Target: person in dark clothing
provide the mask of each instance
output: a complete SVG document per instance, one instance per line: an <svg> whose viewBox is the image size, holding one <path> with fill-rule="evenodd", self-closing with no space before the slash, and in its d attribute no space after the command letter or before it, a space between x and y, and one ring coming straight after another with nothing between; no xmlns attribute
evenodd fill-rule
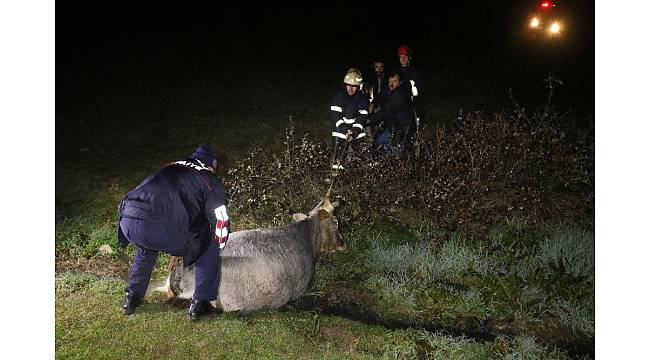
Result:
<svg viewBox="0 0 650 360"><path fill-rule="evenodd" d="M359 70L355 68L350 68L346 74L343 81L343 89L334 96L330 107L331 113L332 149L332 168L337 169L342 169L341 160L347 159L353 147L365 136L364 127L368 114L369 100L359 89L363 83L363 79Z"/></svg>
<svg viewBox="0 0 650 360"><path fill-rule="evenodd" d="M406 45L402 45L398 48L397 55L401 66L400 70L403 75L402 80L410 90L414 105L414 109L416 109L416 122L419 122L419 118L423 115L424 106L419 100L427 90L427 85L423 73L416 66L413 62L413 52L410 46Z"/></svg>
<svg viewBox="0 0 650 360"><path fill-rule="evenodd" d="M396 152L401 153L404 147L414 132L415 126L415 114L409 89L404 85L404 81L401 79L402 75L399 71L393 71L389 76L389 91L380 97L381 110L370 115L368 120L367 125L373 128L378 127L379 129L374 130L375 136L375 143L378 145L385 145ZM392 141L389 144L389 137Z"/></svg>
<svg viewBox="0 0 650 360"><path fill-rule="evenodd" d="M378 111L380 107L378 99L382 94L389 91L388 84L388 78L384 71L385 71L385 62L381 59L376 59L373 63L373 67L371 73L364 87L370 99L370 105L369 112L372 113Z"/></svg>
<svg viewBox="0 0 650 360"><path fill-rule="evenodd" d="M123 247L130 243L135 246L135 253L122 310L127 315L133 313L141 303L147 290L158 252L164 252L183 259L183 266L195 265L196 272L195 277L196 286L188 312L188 319L193 320L215 311L209 301L216 299L219 285L219 250L225 246L228 236L229 221L225 187L216 175L217 159L209 145L204 144L197 148L188 159L169 163L147 178L133 190L125 194L119 206L118 240Z"/></svg>

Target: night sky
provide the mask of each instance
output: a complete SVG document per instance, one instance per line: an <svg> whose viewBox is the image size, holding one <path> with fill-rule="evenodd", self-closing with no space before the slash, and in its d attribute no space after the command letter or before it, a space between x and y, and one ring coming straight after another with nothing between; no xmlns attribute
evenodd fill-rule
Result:
<svg viewBox="0 0 650 360"><path fill-rule="evenodd" d="M534 1L498 2L455 1L392 5L381 7L368 2L349 2L307 3L292 6L272 3L262 4L242 2L205 7L188 5L183 6L130 4L117 2L91 3L70 5L62 3L56 7L57 49L81 46L114 46L126 42L138 43L145 37L150 40L159 40L176 36L206 41L217 40L226 44L246 39L253 48L263 42L270 41L277 45L305 49L312 47L331 47L344 51L339 42L355 33L361 36L363 43L362 51L382 46L378 42L390 44L406 41L418 46L436 43L453 48L492 46L512 41L511 36L525 16L536 5ZM573 25L578 26L580 42L594 42L594 7L592 1L569 1L557 1L559 8L570 15ZM311 40L319 43L307 44Z"/></svg>
<svg viewBox="0 0 650 360"><path fill-rule="evenodd" d="M399 2L393 5L380 6L367 2L305 2L300 5L259 4L243 1L206 7L195 5L148 5L126 2L89 2L72 6L64 1L56 4L56 48L57 71L61 76L74 67L125 62L139 56L205 58L218 65L220 58L236 56L259 59L264 62L284 59L299 63L301 57L316 69L322 66L313 62L319 57L323 64L369 64L375 56L384 57L388 63L395 61L395 49L403 42L414 47L416 62L433 69L449 66L465 67L469 70L484 67L488 71L518 78L511 73L513 68L536 66L536 79L548 69L586 84L587 99L593 98L594 58L594 5L588 1L557 1L572 23L571 35L553 46L523 41L519 33L528 14L535 5L534 1L494 2L459 1L451 2Z"/></svg>

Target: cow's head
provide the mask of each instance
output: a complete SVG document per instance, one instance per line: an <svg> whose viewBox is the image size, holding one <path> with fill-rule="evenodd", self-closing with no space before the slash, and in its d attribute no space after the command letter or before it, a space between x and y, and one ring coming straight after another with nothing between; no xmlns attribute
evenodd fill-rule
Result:
<svg viewBox="0 0 650 360"><path fill-rule="evenodd" d="M308 219L312 219L319 222L320 252L330 252L345 249L345 245L338 231L338 221L334 214L335 208L339 205L339 201L330 202L329 198L326 197L313 209L307 215L299 213L293 215L293 220L296 222Z"/></svg>

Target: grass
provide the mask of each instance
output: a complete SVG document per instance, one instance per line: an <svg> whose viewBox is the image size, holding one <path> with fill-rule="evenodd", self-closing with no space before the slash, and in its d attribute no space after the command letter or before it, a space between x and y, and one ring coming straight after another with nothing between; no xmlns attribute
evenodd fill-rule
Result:
<svg viewBox="0 0 650 360"><path fill-rule="evenodd" d="M550 351L531 338L521 337L500 338L492 342L482 342L414 329L390 330L337 317L317 314L312 312L260 311L245 319L226 313L193 324L185 319L185 308L165 303L159 296L149 297L136 314L127 317L120 313L122 282L111 278L100 279L87 274L63 273L56 276L56 308L55 339L56 357L61 359L84 358L118 359L122 358L143 359L157 359L178 357L240 359L266 358L273 359L368 359L372 358L395 359L442 358L456 359L511 358L538 358L541 354L548 358L566 358L561 352Z"/></svg>
<svg viewBox="0 0 650 360"><path fill-rule="evenodd" d="M56 228L56 248L57 252L64 252L74 257L89 257L96 254L98 250L103 244L107 244L113 247L117 247L116 224L112 222L103 223L99 223L88 218L82 218L75 220L67 220L59 224Z"/></svg>
<svg viewBox="0 0 650 360"><path fill-rule="evenodd" d="M594 337L594 300L591 267L583 261L574 264L571 259L583 259L577 254L590 253L592 234L572 228L533 232L508 224L496 228L487 238L469 240L455 233L445 241L437 238L442 235L422 223L412 229L387 220L343 235L349 240L346 251L321 256L309 294L322 298L333 298L342 303L353 302L369 306L385 320L400 319L419 325L407 330L392 329L310 311L260 311L245 320L226 313L215 320L190 325L185 318L185 308L165 301L160 294L149 295L142 311L131 317L123 317L119 310L125 281L115 278L99 278L86 273L63 272L56 275L56 358L98 357L111 359L140 353L142 358L162 358L191 354L199 358L416 358L564 358L568 353L551 350L548 338L568 336L583 340ZM416 329L427 324L470 330L493 331L494 323L512 329L515 334L487 341ZM108 229L90 231L93 224L77 225L77 230L88 229L96 240L79 247L79 254L88 253L104 239L114 240ZM165 274L166 257L162 255L154 275L158 279ZM73 234L74 224L63 224L62 229ZM549 332L539 331L549 324L555 324ZM527 264L529 272L521 272L522 264ZM575 242L583 242L585 246L575 246Z"/></svg>
<svg viewBox="0 0 650 360"><path fill-rule="evenodd" d="M332 254L330 259L319 264L314 286L323 293L338 293L335 284L345 284L346 290L362 294L372 308L389 318L406 319L419 323L434 322L438 324L483 329L487 321L503 324L516 324L516 331L524 335L540 324L559 322L565 331L579 338L594 337L594 291L593 280L593 258L585 260L585 254L593 254L593 233L578 231L574 228L557 229L533 232L503 225L489 235L487 239L467 240L458 233L436 246L429 238L413 236L419 233L418 229L403 234L387 232L382 228L366 229L365 234L350 241L346 255ZM346 268L357 268L356 276L347 276Z"/></svg>

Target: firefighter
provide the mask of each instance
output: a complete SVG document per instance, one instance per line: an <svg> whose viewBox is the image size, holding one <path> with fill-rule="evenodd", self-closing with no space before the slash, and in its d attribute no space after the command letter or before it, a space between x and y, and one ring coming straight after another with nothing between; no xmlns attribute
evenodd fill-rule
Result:
<svg viewBox="0 0 650 360"><path fill-rule="evenodd" d="M360 71L355 68L350 68L343 78L343 89L333 97L331 108L332 158L332 167L335 169L341 169L340 160L348 160L352 149L362 138L366 136L364 129L365 122L368 116L368 110L369 102L367 98L360 89L363 83L363 79Z"/></svg>
<svg viewBox="0 0 650 360"><path fill-rule="evenodd" d="M228 236L229 219L227 209L226 191L222 182L216 175L217 161L213 151L209 145L205 144L197 148L189 158L167 164L147 178L134 189L124 196L119 206L118 238L121 245L126 246L130 243L135 246L135 253L122 308L125 315L132 314L142 301L147 289L158 252L164 252L183 259L183 266L195 265L195 291L188 310L188 318L193 321L216 310L209 301L216 300L219 282L219 250L225 246Z"/></svg>

